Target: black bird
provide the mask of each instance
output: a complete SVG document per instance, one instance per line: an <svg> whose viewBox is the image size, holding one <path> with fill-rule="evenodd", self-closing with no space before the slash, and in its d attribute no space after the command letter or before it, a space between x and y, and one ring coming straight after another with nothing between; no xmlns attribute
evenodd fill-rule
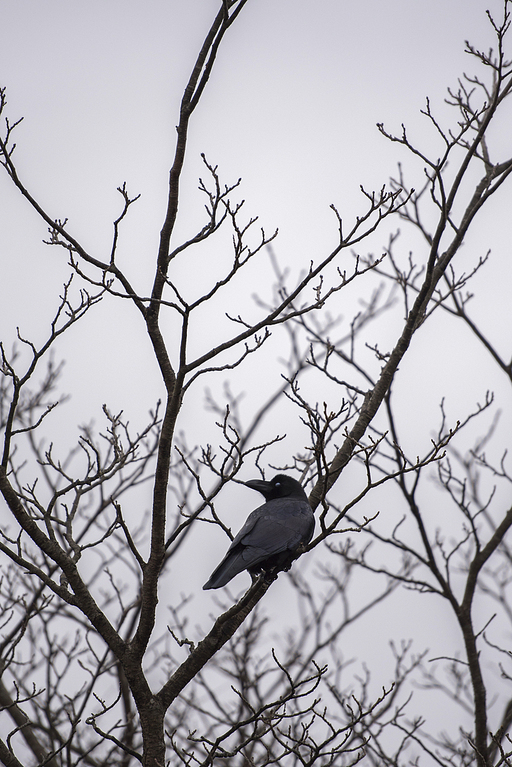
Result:
<svg viewBox="0 0 512 767"><path fill-rule="evenodd" d="M232 542L225 557L205 584L202 589L216 589L224 586L237 574L247 569L252 576L268 570L288 570L291 566L296 552L301 544L307 544L312 538L314 527L314 515L305 493L299 482L286 475L278 474L270 481L252 480L243 484L262 493L266 502L251 513L243 526Z"/></svg>

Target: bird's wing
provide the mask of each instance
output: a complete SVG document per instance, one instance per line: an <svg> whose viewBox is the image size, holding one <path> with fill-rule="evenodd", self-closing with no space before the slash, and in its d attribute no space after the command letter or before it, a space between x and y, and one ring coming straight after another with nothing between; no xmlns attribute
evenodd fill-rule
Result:
<svg viewBox="0 0 512 767"><path fill-rule="evenodd" d="M292 550L298 547L301 542L309 540L313 531L314 519L311 509L308 503L304 501L290 498L280 498L271 500L253 512L233 542L231 548L241 545L251 550L254 555L258 551L263 555L267 556L287 550Z"/></svg>
<svg viewBox="0 0 512 767"><path fill-rule="evenodd" d="M239 531L231 543L228 549L228 553L239 546L245 537L249 535L256 525L261 515L262 510L265 506L261 506L250 513L241 529Z"/></svg>
<svg viewBox="0 0 512 767"><path fill-rule="evenodd" d="M274 555L288 550L293 551L302 543L308 542L312 537L314 526L314 515L308 502L295 498L279 498L267 502L252 512L232 542L225 556L203 588L218 588L229 582L236 574L252 567Z"/></svg>

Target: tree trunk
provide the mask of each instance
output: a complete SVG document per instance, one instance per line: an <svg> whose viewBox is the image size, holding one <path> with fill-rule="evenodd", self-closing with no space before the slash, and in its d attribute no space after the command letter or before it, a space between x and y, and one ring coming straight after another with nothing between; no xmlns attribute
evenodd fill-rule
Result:
<svg viewBox="0 0 512 767"><path fill-rule="evenodd" d="M143 767L165 767L164 711L163 707L155 696L152 696L149 702L143 707L139 709L140 718L143 740Z"/></svg>

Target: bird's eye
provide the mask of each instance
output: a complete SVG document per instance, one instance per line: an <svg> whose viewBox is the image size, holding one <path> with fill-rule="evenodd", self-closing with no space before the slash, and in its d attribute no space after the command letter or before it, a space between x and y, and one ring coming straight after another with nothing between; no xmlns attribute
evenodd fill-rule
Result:
<svg viewBox="0 0 512 767"><path fill-rule="evenodd" d="M276 488L281 486L281 483L280 482L276 482L274 486L276 487Z"/></svg>

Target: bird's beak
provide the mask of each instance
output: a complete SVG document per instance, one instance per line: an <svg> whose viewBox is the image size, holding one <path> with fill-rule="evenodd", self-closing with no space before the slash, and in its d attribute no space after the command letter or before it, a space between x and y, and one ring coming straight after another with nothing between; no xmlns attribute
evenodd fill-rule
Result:
<svg viewBox="0 0 512 767"><path fill-rule="evenodd" d="M257 491L265 495L269 490L271 486L271 483L260 479L252 480L247 482L243 483L248 487Z"/></svg>

